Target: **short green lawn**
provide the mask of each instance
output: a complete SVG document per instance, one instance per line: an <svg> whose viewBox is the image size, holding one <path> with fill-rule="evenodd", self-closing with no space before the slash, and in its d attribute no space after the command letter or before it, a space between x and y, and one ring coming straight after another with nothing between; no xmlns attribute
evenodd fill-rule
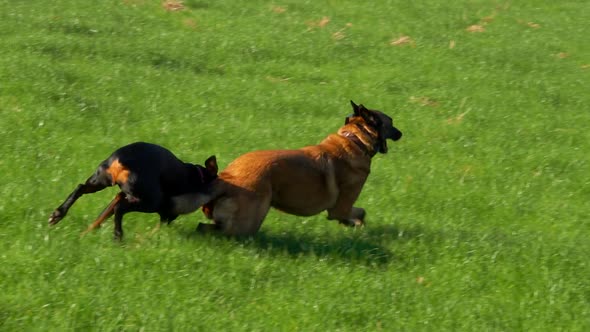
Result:
<svg viewBox="0 0 590 332"><path fill-rule="evenodd" d="M590 12L586 3L577 1L423 1L415 4L405 1L214 1L192 0L167 2L139 0L25 2L0 0L0 181L0 330L291 331L422 331L590 331L590 179L590 93L590 46L587 35ZM350 111L349 99L389 114L405 135L401 141L390 144L390 153L374 157L372 172L357 204L368 211L366 228L346 229L320 216L296 217L271 210L259 234L248 241L195 235L195 226L206 218L198 211L156 231L158 215L134 213L125 217L123 243L112 241L112 223L81 239L79 235L118 191L114 188L81 198L59 225L49 229L46 218L115 148L139 140L163 144L184 160L199 163L215 153L222 168L239 155L255 149L294 148L317 143L340 126Z"/></svg>

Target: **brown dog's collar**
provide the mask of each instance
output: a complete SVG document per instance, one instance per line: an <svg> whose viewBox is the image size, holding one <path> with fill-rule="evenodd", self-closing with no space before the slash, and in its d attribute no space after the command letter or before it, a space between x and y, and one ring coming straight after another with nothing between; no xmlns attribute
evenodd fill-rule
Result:
<svg viewBox="0 0 590 332"><path fill-rule="evenodd" d="M340 135L347 138L353 142L366 154L371 157L375 156L375 151L370 151L365 144L361 141L359 137L353 133L348 131L343 131Z"/></svg>

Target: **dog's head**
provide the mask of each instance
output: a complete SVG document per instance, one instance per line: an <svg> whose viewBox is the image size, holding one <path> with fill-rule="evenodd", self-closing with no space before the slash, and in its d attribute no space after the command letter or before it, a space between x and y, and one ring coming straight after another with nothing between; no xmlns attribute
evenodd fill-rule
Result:
<svg viewBox="0 0 590 332"><path fill-rule="evenodd" d="M387 153L388 149L386 140L389 139L396 141L402 137L402 132L393 126L392 118L377 110L372 110L368 109L363 105L356 105L351 99L351 103L354 113L346 118L345 124L348 124L352 122L361 123L371 128L377 132L378 136L374 148L374 152Z"/></svg>

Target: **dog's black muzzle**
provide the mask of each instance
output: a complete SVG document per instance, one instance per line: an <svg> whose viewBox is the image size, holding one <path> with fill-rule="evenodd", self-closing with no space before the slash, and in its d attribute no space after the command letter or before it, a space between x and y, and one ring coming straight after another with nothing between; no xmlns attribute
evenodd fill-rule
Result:
<svg viewBox="0 0 590 332"><path fill-rule="evenodd" d="M391 140L396 141L402 138L402 132L397 129L398 128L393 127L391 132L388 138L393 139Z"/></svg>

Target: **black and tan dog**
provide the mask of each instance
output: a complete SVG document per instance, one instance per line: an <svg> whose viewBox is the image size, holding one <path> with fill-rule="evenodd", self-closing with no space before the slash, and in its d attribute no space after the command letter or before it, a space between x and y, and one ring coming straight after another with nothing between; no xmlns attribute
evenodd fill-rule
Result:
<svg viewBox="0 0 590 332"><path fill-rule="evenodd" d="M83 234L99 226L106 219L114 214L114 235L117 240L123 236L122 219L124 214L133 211L159 214L161 222L171 222L180 214L185 214L194 211L206 201L209 185L217 176L218 169L215 156L209 157L205 162L205 167L182 162L171 152L165 148L158 145L142 142L138 142L120 148L100 164L94 173L84 184L80 184L56 210L50 215L49 224L54 225L64 218L70 208L78 198L85 194L93 193L117 184L121 190L96 220ZM192 200L189 207L182 197L189 193Z"/></svg>
<svg viewBox="0 0 590 332"><path fill-rule="evenodd" d="M399 140L403 134L393 126L392 119L382 112L368 109L351 101L354 113L346 118L345 125L335 134L331 134L319 144L295 150L274 150L250 152L239 157L226 168L212 184L212 200L203 206L203 211L208 218L213 220L213 224L199 224L198 232L215 232L233 236L247 236L255 234L259 229L268 211L271 206L293 215L304 216L315 215L327 209L329 220L336 220L347 226L364 225L365 210L358 207L353 207L370 172L371 159L375 154L388 152L386 139Z"/></svg>

